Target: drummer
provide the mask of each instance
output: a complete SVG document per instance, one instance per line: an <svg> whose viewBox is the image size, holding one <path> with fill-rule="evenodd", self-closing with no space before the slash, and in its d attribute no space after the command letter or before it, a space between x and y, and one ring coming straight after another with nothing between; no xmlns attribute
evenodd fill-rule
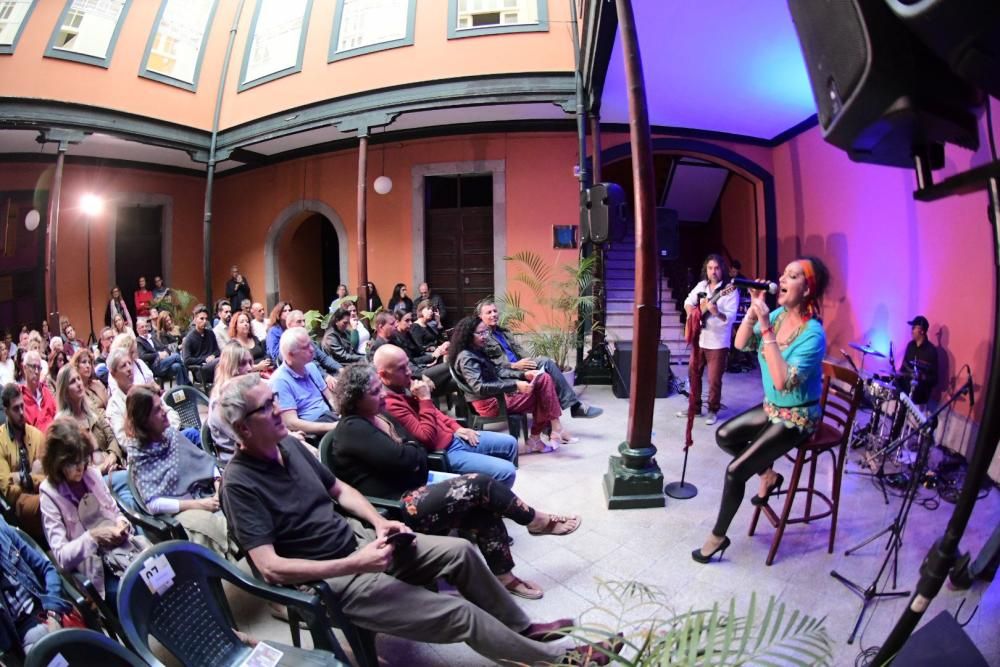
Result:
<svg viewBox="0 0 1000 667"><path fill-rule="evenodd" d="M938 350L928 339L929 321L922 315L918 315L908 322L911 327L911 341L907 344L902 365L896 378L896 385L900 390L908 393L915 404L922 405L927 404L931 393L938 383Z"/></svg>

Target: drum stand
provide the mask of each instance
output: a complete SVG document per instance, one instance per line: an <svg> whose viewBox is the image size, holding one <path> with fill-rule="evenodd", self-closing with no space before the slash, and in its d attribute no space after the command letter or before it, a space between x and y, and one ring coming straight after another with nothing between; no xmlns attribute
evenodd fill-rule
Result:
<svg viewBox="0 0 1000 667"><path fill-rule="evenodd" d="M897 448L892 446L899 443L891 443L875 453L866 453L865 458L869 463L877 457L881 457L877 471L871 472L852 472L845 469L846 474L871 477L877 480L886 505L889 505L889 497L886 487L885 464L889 454ZM884 399L878 399L872 411L872 416L866 427L867 431L855 437L860 440L869 441L878 436L881 431L882 425L881 421L883 417L888 418L888 415L883 412L882 408L888 401ZM852 448L856 445L852 442Z"/></svg>

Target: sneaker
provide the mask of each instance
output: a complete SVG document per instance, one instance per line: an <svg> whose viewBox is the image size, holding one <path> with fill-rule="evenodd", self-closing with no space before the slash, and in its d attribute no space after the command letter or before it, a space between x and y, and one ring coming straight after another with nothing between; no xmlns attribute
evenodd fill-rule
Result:
<svg viewBox="0 0 1000 667"><path fill-rule="evenodd" d="M689 410L686 408L678 411L677 410L676 417L681 418L687 418ZM701 416L701 410L699 409L695 414L695 416Z"/></svg>
<svg viewBox="0 0 1000 667"><path fill-rule="evenodd" d="M588 405L582 402L578 402L572 406L570 411L573 418L593 418L598 416L603 413L602 409L595 406Z"/></svg>
<svg viewBox="0 0 1000 667"><path fill-rule="evenodd" d="M706 416L705 423L707 425L714 425L718 420L718 414L713 411L709 411Z"/></svg>

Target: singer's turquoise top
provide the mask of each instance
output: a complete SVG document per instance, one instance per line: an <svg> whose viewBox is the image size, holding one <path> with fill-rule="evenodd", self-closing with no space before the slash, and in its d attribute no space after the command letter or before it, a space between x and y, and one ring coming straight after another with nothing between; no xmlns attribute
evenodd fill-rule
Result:
<svg viewBox="0 0 1000 667"><path fill-rule="evenodd" d="M775 387L766 363L761 342L760 321L755 324L748 349L758 348L764 395L764 408L772 422L779 423L812 433L817 427L822 414L819 402L822 390L822 363L826 349L825 333L821 322L815 318L810 318L798 329L784 346L779 344L779 350L788 367L787 375L783 390L779 391ZM770 314L771 328L777 331L786 316L785 307L780 307Z"/></svg>

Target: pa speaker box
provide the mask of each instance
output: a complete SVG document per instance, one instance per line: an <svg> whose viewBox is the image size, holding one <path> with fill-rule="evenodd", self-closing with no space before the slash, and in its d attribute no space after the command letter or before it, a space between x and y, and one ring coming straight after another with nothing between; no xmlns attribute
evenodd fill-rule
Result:
<svg viewBox="0 0 1000 667"><path fill-rule="evenodd" d="M656 230L659 259L668 260L674 260L679 259L679 224L677 210L664 208L656 208Z"/></svg>
<svg viewBox="0 0 1000 667"><path fill-rule="evenodd" d="M620 341L615 344L615 348L612 358L612 388L614 396L621 398L629 398L630 394L631 366L633 345L631 341ZM658 344L656 368L657 368L655 393L655 398L664 398L670 395L672 373L670 369L670 351L664 343Z"/></svg>
<svg viewBox="0 0 1000 667"><path fill-rule="evenodd" d="M619 185L612 183L598 183L589 188L590 200L590 240L600 245L609 241L619 241L624 237L626 222L626 208L624 191Z"/></svg>
<svg viewBox="0 0 1000 667"><path fill-rule="evenodd" d="M978 147L978 129L975 116L968 110L978 103L976 91L958 77L915 36L903 24L883 0L788 0L818 110L818 119L826 141L846 151L852 160L911 168L915 152L929 159L931 168L943 167L943 143L953 143L974 150Z"/></svg>
<svg viewBox="0 0 1000 667"><path fill-rule="evenodd" d="M902 648L892 660L892 664L910 667L938 667L942 665L960 665L964 667L988 667L988 662L956 620L950 613L943 611L911 635Z"/></svg>
<svg viewBox="0 0 1000 667"><path fill-rule="evenodd" d="M984 89L990 95L1000 98L1000 3L995 0L886 0L892 11L939 56L958 74L967 81Z"/></svg>

